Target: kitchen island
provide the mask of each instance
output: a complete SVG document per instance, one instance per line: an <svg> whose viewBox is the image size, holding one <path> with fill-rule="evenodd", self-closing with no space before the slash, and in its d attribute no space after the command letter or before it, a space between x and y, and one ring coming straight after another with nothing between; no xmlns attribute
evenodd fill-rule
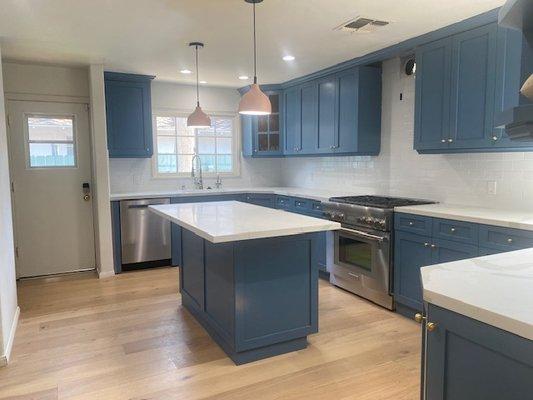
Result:
<svg viewBox="0 0 533 400"><path fill-rule="evenodd" d="M421 273L426 314L416 318L424 324L423 364L425 400L470 400L474 399L493 400L520 400L532 398L533 388L533 248L424 267Z"/></svg>
<svg viewBox="0 0 533 400"><path fill-rule="evenodd" d="M152 211L182 227L181 247L182 259L180 278L180 289L183 305L200 323L236 364L240 364L305 348L307 344L307 335L318 332L318 280L317 245L319 232L340 229L339 223L235 201L171 204L149 207Z"/></svg>

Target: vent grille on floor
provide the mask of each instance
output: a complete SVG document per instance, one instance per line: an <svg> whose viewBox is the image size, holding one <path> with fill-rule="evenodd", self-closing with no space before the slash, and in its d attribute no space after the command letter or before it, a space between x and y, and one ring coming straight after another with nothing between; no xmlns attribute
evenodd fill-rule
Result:
<svg viewBox="0 0 533 400"><path fill-rule="evenodd" d="M353 33L357 32L360 33L367 33L372 32L379 28L386 26L390 23L382 20L378 20L367 18L361 17L357 17L346 22L333 29L336 30L347 31Z"/></svg>

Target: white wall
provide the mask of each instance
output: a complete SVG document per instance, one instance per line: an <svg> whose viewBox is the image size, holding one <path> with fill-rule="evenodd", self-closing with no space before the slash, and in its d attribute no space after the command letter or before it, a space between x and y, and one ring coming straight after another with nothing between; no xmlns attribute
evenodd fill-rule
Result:
<svg viewBox="0 0 533 400"><path fill-rule="evenodd" d="M283 167L283 184L289 186L303 186L313 188L345 188L352 191L427 198L450 203L489 207L533 210L533 152L435 155L419 155L413 148L414 120L414 101L415 79L400 73L400 59L392 59L383 64L382 146L381 154L376 157L329 157L325 158L285 159ZM497 191L496 195L488 194L488 186L496 181ZM400 102L400 93L404 94Z"/></svg>
<svg viewBox="0 0 533 400"><path fill-rule="evenodd" d="M14 246L10 183L8 159L7 134L6 125L2 70L0 68L0 366L7 362L18 315Z"/></svg>
<svg viewBox="0 0 533 400"><path fill-rule="evenodd" d="M111 193L176 190L184 185L191 189L193 181L189 178L153 178L152 173L152 163L150 159L110 159L110 165ZM281 181L281 164L279 159L271 159L249 160L241 157L241 172L239 177L223 178L223 186L239 187L260 186L277 186ZM152 106L154 110L175 110L188 113L192 111L196 102L196 90L194 86L154 81L152 85ZM236 89L220 88L211 88L202 87L200 92L202 108L207 112L223 112L236 113L240 96ZM214 185L214 179L205 179L205 185Z"/></svg>

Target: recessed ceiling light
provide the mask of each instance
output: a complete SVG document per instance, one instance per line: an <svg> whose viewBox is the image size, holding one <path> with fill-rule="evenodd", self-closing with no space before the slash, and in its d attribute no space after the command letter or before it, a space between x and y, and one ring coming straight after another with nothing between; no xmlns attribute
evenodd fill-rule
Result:
<svg viewBox="0 0 533 400"><path fill-rule="evenodd" d="M180 72L180 73L185 74L190 74L193 72L190 70L186 69L182 69Z"/></svg>
<svg viewBox="0 0 533 400"><path fill-rule="evenodd" d="M282 59L285 61L291 61L295 60L295 57L291 55L286 55L285 57L284 55Z"/></svg>
<svg viewBox="0 0 533 400"><path fill-rule="evenodd" d="M208 82L204 80L202 80L198 83L202 84L206 84Z"/></svg>
<svg viewBox="0 0 533 400"><path fill-rule="evenodd" d="M242 75L237 78L240 80L248 80L249 78L249 77L245 75Z"/></svg>

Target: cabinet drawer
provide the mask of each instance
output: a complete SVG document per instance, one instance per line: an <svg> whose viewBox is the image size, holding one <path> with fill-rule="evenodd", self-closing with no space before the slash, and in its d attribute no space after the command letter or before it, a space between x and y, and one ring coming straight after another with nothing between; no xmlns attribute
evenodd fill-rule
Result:
<svg viewBox="0 0 533 400"><path fill-rule="evenodd" d="M461 221L433 218L433 237L465 243L478 245L478 225L476 224Z"/></svg>
<svg viewBox="0 0 533 400"><path fill-rule="evenodd" d="M485 225L480 225L479 232L479 243L481 247L500 250L503 252L516 250L533 247L533 231L526 231L517 229L507 228Z"/></svg>
<svg viewBox="0 0 533 400"><path fill-rule="evenodd" d="M312 201L308 199L296 198L292 199L294 211L300 213L309 214L312 210Z"/></svg>
<svg viewBox="0 0 533 400"><path fill-rule="evenodd" d="M276 208L280 209L289 210L291 209L291 198L286 196L277 196L276 199Z"/></svg>
<svg viewBox="0 0 533 400"><path fill-rule="evenodd" d="M395 216L395 229L398 230L426 235L431 236L432 230L432 218L418 215L401 213L397 213Z"/></svg>

